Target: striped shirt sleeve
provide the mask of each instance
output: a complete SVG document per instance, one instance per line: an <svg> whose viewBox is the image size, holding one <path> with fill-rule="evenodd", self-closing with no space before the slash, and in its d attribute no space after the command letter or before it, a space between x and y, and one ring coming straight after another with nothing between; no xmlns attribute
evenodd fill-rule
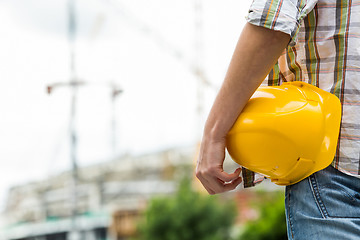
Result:
<svg viewBox="0 0 360 240"><path fill-rule="evenodd" d="M317 0L253 0L248 13L246 20L250 23L254 25L263 27L274 30L283 32L290 35L291 39L289 43L290 46L295 46L297 39L297 34L299 30L301 21L309 12L313 9L317 2Z"/></svg>

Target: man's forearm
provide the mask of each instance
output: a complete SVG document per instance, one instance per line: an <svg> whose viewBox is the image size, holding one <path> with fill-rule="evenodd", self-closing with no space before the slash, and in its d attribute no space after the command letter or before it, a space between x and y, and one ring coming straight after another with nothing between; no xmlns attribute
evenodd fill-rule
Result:
<svg viewBox="0 0 360 240"><path fill-rule="evenodd" d="M205 126L204 133L204 137L215 141L225 137L227 133L232 126L245 105L254 92L259 86L276 62L290 40L290 36L284 33L252 25L247 23L243 30L238 42L228 69L225 79L212 108Z"/></svg>
<svg viewBox="0 0 360 240"><path fill-rule="evenodd" d="M240 174L241 168L236 169L232 174L224 172L223 167L223 163L225 156L225 138L227 133L234 123L249 99L264 79L274 65L288 43L291 37L287 34L255 26L248 23L243 30L235 50L224 81L222 86L216 98L207 120L204 131L204 135L201 144L197 166L196 175L210 195L231 190L237 187L242 181Z"/></svg>

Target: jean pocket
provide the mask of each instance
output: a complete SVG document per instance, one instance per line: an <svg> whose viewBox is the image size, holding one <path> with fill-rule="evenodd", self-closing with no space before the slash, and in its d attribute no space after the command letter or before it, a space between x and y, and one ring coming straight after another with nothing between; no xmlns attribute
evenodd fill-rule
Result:
<svg viewBox="0 0 360 240"><path fill-rule="evenodd" d="M324 217L331 218L356 218L360 219L360 179L339 172L335 168L329 171L324 173L324 172L311 176L310 181L311 182L313 191L317 204L321 211Z"/></svg>

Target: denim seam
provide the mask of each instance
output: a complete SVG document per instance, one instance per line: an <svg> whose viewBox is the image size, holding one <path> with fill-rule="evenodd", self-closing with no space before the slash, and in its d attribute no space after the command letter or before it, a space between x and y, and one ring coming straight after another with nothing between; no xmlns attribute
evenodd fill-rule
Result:
<svg viewBox="0 0 360 240"><path fill-rule="evenodd" d="M311 189L312 192L316 203L321 214L323 218L328 218L329 216L329 215L323 202L320 195L319 191L318 186L315 175L314 174L309 177L309 182Z"/></svg>
<svg viewBox="0 0 360 240"><path fill-rule="evenodd" d="M288 187L288 194L287 192L288 196L287 195L288 199L288 212L287 210L288 214L288 218L289 226L291 234L291 238L294 239L293 226L292 216L291 211L292 208L290 207L291 203L291 187L292 186Z"/></svg>

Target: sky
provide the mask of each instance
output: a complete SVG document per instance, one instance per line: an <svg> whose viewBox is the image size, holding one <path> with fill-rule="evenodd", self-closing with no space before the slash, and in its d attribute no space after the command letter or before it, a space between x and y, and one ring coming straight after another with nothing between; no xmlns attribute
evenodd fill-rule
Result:
<svg viewBox="0 0 360 240"><path fill-rule="evenodd" d="M234 48L245 21L250 0L207 0L202 2L202 27L200 55L201 65L212 87L203 87L204 97L204 114L199 118L197 114L197 79L192 70L196 57L194 0L177 1L173 0L76 0L76 36L74 44L76 77L87 84L78 89L76 108L76 126L78 138L77 154L79 165L83 166L110 160L114 157L111 139L112 133L111 122L114 108L116 123L116 155L153 152L168 148L196 145L207 114L224 77ZM42 179L71 168L69 132L71 89L65 85L55 88L51 94L47 94L46 87L51 84L69 82L70 76L69 44L67 32L67 0L0 0L0 170L0 210L4 205L7 190L12 186ZM123 90L112 106L110 87L113 82Z"/></svg>

